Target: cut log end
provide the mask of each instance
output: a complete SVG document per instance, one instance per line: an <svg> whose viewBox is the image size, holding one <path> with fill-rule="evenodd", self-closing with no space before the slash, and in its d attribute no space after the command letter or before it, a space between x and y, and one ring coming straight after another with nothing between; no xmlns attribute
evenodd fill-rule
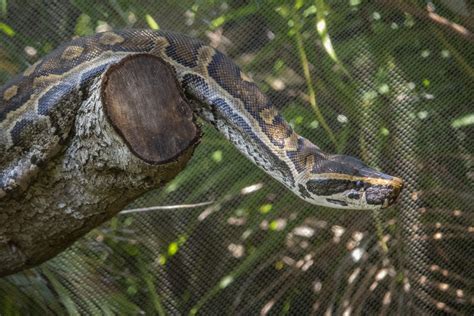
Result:
<svg viewBox="0 0 474 316"><path fill-rule="evenodd" d="M141 159L151 164L162 164L173 160L182 154L185 150L199 141L201 133L188 102L178 82L173 68L158 57L147 54L137 54L125 58L110 68L104 75L102 83L102 100L106 116L111 124L129 147L131 151Z"/></svg>

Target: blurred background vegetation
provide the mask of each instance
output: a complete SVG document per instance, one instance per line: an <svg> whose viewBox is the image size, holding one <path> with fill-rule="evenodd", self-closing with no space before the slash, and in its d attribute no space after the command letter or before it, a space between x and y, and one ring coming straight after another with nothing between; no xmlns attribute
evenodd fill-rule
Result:
<svg viewBox="0 0 474 316"><path fill-rule="evenodd" d="M178 205L211 202L204 206L130 212L119 216L87 235L61 255L37 268L0 279L0 315L49 314L249 315L366 314L474 314L474 97L474 4L465 0L377 0L294 0L185 0L181 1L125 0L0 0L0 82L5 82L63 42L77 36L126 27L172 30L198 37L228 54L252 77L296 130L327 151L353 155L386 172L403 177L407 186L397 206L380 213L332 210L305 204L248 162L223 137L204 125L205 136L187 169L168 185L137 200L129 209L150 206Z"/></svg>

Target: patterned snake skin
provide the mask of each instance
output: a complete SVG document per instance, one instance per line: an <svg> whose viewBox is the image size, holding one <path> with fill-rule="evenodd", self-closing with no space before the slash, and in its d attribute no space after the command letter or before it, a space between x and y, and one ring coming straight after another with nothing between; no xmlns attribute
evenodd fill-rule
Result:
<svg viewBox="0 0 474 316"><path fill-rule="evenodd" d="M90 37L79 38L63 45L10 81L0 91L0 200L12 193L25 191L44 165L65 146L78 109L92 79L125 56L136 53L148 53L160 57L172 66L185 93L196 105L196 111L219 130L248 158L303 199L314 204L338 208L357 209L375 209L389 206L395 201L403 185L402 180L371 169L353 157L326 154L308 140L296 134L259 89L228 57L199 41L182 35L162 31L140 30L125 30L125 31L101 33Z"/></svg>

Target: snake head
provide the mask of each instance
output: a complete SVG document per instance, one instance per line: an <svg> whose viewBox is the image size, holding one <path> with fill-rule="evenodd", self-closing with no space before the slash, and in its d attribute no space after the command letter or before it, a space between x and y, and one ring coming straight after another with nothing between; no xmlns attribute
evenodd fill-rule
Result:
<svg viewBox="0 0 474 316"><path fill-rule="evenodd" d="M305 177L304 184L300 184L300 196L311 203L335 208L352 209L377 209L389 207L395 202L403 187L403 180L380 172L369 167L361 161L353 157L341 155L325 155L323 159L315 160L317 161L309 174Z"/></svg>

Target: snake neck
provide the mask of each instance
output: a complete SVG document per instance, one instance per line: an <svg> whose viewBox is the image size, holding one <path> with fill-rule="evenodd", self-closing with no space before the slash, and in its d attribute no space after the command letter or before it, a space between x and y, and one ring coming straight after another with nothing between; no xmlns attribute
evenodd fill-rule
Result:
<svg viewBox="0 0 474 316"><path fill-rule="evenodd" d="M301 195L299 182L312 167L319 151L318 147L303 137L297 134L281 116L276 109L267 102L263 104L255 102L251 107L240 99L231 96L218 85L195 75L186 75L183 80L183 85L187 93L195 102L195 112L206 121L210 123L222 134L245 156L269 175L283 184L298 195ZM255 101L267 100L265 97L259 100Z"/></svg>
<svg viewBox="0 0 474 316"><path fill-rule="evenodd" d="M293 191L297 188L294 168L289 163L289 159L285 158L283 151L265 142L264 139L256 139L254 135L241 127L234 124L229 124L228 118L215 114L217 113L206 108L201 108L198 112L201 118L210 123L222 134L245 156L256 165L272 177L280 182Z"/></svg>
<svg viewBox="0 0 474 316"><path fill-rule="evenodd" d="M365 209L385 207L393 203L401 189L402 184L401 180L385 175L370 168L355 158L337 155L326 155L316 146L309 141L295 133L293 130L254 83L250 81L230 59L221 53L206 47L201 47L197 49L204 66L190 67L169 60L175 68L178 78L187 96L197 104L195 111L212 124L248 158L272 177L282 183L302 199L313 204L331 207L351 209Z"/></svg>

